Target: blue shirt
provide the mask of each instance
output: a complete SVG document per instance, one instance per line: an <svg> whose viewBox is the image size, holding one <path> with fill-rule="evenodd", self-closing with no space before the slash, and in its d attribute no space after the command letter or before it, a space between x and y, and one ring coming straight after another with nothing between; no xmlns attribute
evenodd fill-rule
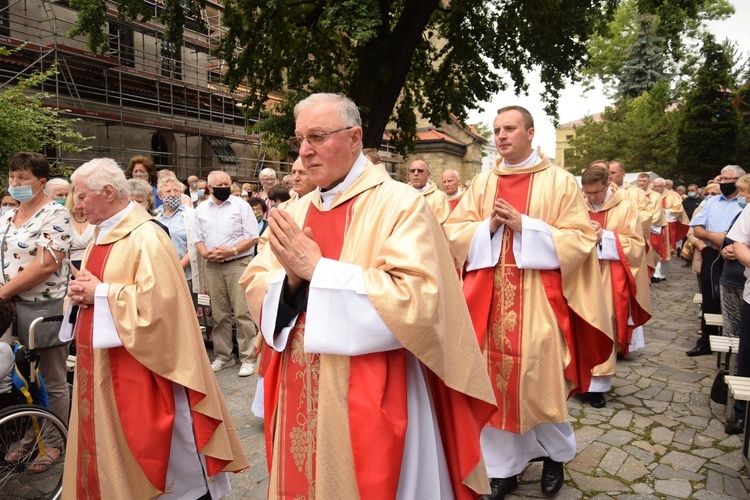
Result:
<svg viewBox="0 0 750 500"><path fill-rule="evenodd" d="M188 252L187 240L187 236L185 224L184 213L185 208L184 205L180 205L171 217L167 217L162 206L155 210L157 220L166 226L169 230L170 237L180 259ZM188 281L192 279L191 266L184 269L185 276Z"/></svg>
<svg viewBox="0 0 750 500"><path fill-rule="evenodd" d="M703 208L693 219L690 223L690 227L703 226L707 231L724 233L728 231L738 215L742 212L736 197L728 200L723 194L709 199L705 200ZM709 240L705 240L706 244L710 244Z"/></svg>

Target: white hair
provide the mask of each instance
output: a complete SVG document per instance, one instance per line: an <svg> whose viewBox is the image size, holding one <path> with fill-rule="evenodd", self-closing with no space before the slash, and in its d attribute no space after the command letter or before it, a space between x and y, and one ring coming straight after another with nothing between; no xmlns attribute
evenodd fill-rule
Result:
<svg viewBox="0 0 750 500"><path fill-rule="evenodd" d="M231 176L225 172L223 171L217 170L209 173L207 179L207 183L212 186L211 180L219 174L225 175L228 179L230 184L232 183Z"/></svg>
<svg viewBox="0 0 750 500"><path fill-rule="evenodd" d="M738 165L726 165L726 166L722 168L721 173L723 173L728 170L732 170L734 174L735 175L733 176L738 178L743 176L746 174L745 170Z"/></svg>
<svg viewBox="0 0 750 500"><path fill-rule="evenodd" d="M71 176L71 181L75 183L78 182L98 195L107 184L114 188L117 198L129 199L129 189L126 177L123 171L113 159L107 158L97 158L85 163L78 168Z"/></svg>
<svg viewBox="0 0 750 500"><path fill-rule="evenodd" d="M664 179L660 177L656 177L652 182L653 184L660 183L664 183L666 182L665 179Z"/></svg>
<svg viewBox="0 0 750 500"><path fill-rule="evenodd" d="M157 191L161 196L162 189L166 184L171 183L175 184L182 193L185 189L184 184L179 181L176 177L172 176L166 176L168 177L163 177L158 180L157 185Z"/></svg>
<svg viewBox="0 0 750 500"><path fill-rule="evenodd" d="M66 180L61 178L53 178L48 180L44 188L45 193L50 194L53 188L60 186L70 187L70 183Z"/></svg>
<svg viewBox="0 0 750 500"><path fill-rule="evenodd" d="M355 103L349 98L341 94L331 93L319 93L313 94L299 102L294 109L295 120L301 112L318 104L325 103L333 105L334 110L341 123L341 127L350 127L361 126L362 123L359 111Z"/></svg>
<svg viewBox="0 0 750 500"><path fill-rule="evenodd" d="M275 179L277 175L275 170L267 167L268 168L263 168L259 173L259 178L265 176L272 175Z"/></svg>

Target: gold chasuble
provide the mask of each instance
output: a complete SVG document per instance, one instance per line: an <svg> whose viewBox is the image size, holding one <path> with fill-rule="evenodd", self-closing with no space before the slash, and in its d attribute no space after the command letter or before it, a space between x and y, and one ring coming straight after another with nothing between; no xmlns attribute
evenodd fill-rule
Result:
<svg viewBox="0 0 750 500"><path fill-rule="evenodd" d="M664 213L660 194L654 191L649 189L646 193L647 206L646 210L650 217L650 225L654 227L662 227L662 234L649 233L649 244L650 250L647 256L647 262L649 267L654 268L656 264L662 260L669 260L667 257L667 239L668 235L667 222Z"/></svg>
<svg viewBox="0 0 750 500"><path fill-rule="evenodd" d="M318 190L305 196L287 210L300 227L310 227L324 257L361 266L368 300L404 348L355 356L304 353L305 313L300 313L283 351L268 350L272 357L264 378L266 439L269 473L269 498L373 499L394 498L398 489L406 426L408 422L405 362L408 350L425 367L455 498L475 498L489 489L478 437L496 407L452 261L439 225L422 196L414 188L391 180L383 169L368 165L349 189L336 195L328 211L323 210ZM268 245L249 265L241 280L253 318L261 325L262 304L270 283L282 269Z"/></svg>
<svg viewBox="0 0 750 500"><path fill-rule="evenodd" d="M669 251L670 255L675 252L677 243L685 237L689 230L689 220L682 204L682 198L677 192L665 190L662 196L662 206L665 212L669 213L678 220L668 222Z"/></svg>
<svg viewBox="0 0 750 500"><path fill-rule="evenodd" d="M623 198L621 191L611 184L612 193L609 200L605 201L597 213L587 201L591 220L598 222L604 230L613 231L620 260L601 259L600 262L605 300L610 307L610 312L615 344L612 354L607 361L593 370L594 376L609 376L615 374L616 362L616 354L628 355L633 329L644 324L651 318L651 310L648 274L646 264L645 245L637 210L631 203Z"/></svg>
<svg viewBox="0 0 750 500"><path fill-rule="evenodd" d="M648 249L648 242L651 232L651 214L649 210L649 200L647 199L644 191L636 186L626 182L623 186L618 189L624 199L628 200L637 210L639 222L642 228L642 233Z"/></svg>
<svg viewBox="0 0 750 500"><path fill-rule="evenodd" d="M489 425L514 433L525 433L542 422L564 422L568 421L566 400L571 394L588 391L592 368L608 358L613 346L608 309L601 293L601 277L595 247L596 238L591 227L583 198L573 176L561 169L552 166L547 158L542 156L542 162L530 167L503 168L503 158L498 160L493 170L476 177L444 227L453 254L463 267L474 235L481 222L489 218L496 198L503 198L520 212L548 224L560 263L560 270L518 269L513 251L513 240L521 236L506 226L503 231L500 258L494 268L479 269L465 274L464 289L477 335L485 357L484 365L490 376L499 409Z"/></svg>
<svg viewBox="0 0 750 500"><path fill-rule="evenodd" d="M165 483L175 414L174 384L184 387L189 404L197 452L204 456L207 476L211 477L222 471L240 471L249 465L207 357L184 274L169 238L144 210L132 209L97 245L89 246L82 265L109 286L108 299L111 314L122 346L96 350L92 347L94 306L80 310L75 327L77 362L64 473L63 498L84 498L151 499L169 493L175 485Z"/></svg>
<svg viewBox="0 0 750 500"><path fill-rule="evenodd" d="M451 210L448 202L447 197L443 191L439 190L436 184L432 182L430 182L425 190L421 193L431 210L435 215L441 225L445 223Z"/></svg>

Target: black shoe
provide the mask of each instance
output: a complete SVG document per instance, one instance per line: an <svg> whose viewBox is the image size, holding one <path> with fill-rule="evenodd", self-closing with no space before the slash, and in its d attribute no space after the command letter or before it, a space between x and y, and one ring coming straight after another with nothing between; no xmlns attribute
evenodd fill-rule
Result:
<svg viewBox="0 0 750 500"><path fill-rule="evenodd" d="M693 349L692 349L686 352L687 355L692 357L694 356L709 355L713 354L709 346L696 345Z"/></svg>
<svg viewBox="0 0 750 500"><path fill-rule="evenodd" d="M602 392L589 392L588 395L589 404L595 408L602 408L606 406L606 401Z"/></svg>
<svg viewBox="0 0 750 500"><path fill-rule="evenodd" d="M508 478L492 478L490 481L490 485L492 493L481 497L481 500L504 500L505 495L515 491L518 487L517 474Z"/></svg>
<svg viewBox="0 0 750 500"><path fill-rule="evenodd" d="M557 493L562 487L564 480L564 473L563 464L560 462L556 462L549 458L544 458L543 463L543 470L541 480L541 488L544 495L551 496Z"/></svg>
<svg viewBox="0 0 750 500"><path fill-rule="evenodd" d="M725 426L725 433L730 435L739 434L743 433L745 428L745 423L744 419L735 418L730 423Z"/></svg>
<svg viewBox="0 0 750 500"><path fill-rule="evenodd" d="M650 282L653 283L659 283L660 281L660 279L652 276L650 279Z"/></svg>

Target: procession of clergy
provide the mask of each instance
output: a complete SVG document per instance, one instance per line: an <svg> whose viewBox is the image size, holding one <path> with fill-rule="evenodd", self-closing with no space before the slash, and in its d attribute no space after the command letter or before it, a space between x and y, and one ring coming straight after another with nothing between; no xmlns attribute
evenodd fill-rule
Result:
<svg viewBox="0 0 750 500"><path fill-rule="evenodd" d="M622 163L594 162L578 180L533 148L534 122L528 111L516 105L500 109L493 123L494 141L501 156L492 170L477 175L464 190L455 170L443 172L444 193L431 181L429 164L418 159L409 166L411 185L399 183L363 155L360 111L351 100L338 94L314 94L295 106L296 134L290 141L316 190L269 211L268 226L239 282L262 337L257 364L258 387L253 408L264 416L270 498L372 499L465 498L501 499L518 487L517 477L532 460L543 460L542 493L555 496L564 482L563 463L575 457L576 445L565 402L575 394L602 408L619 358L644 345L643 326L650 318L649 280L655 269L672 259L675 244L688 230L678 194L625 184ZM65 468L64 498L155 498L166 493L181 498L219 498L231 488L226 474L249 466L206 354L197 321L192 316L189 288L162 276L183 274L177 255L150 243L169 239L150 217L108 184L87 182L95 172L85 164L76 173L76 198L106 237L97 237L84 262L90 277L71 282L69 296L80 309L75 327L79 356ZM234 260L230 248L217 262ZM223 207L221 196L211 202Z"/></svg>

